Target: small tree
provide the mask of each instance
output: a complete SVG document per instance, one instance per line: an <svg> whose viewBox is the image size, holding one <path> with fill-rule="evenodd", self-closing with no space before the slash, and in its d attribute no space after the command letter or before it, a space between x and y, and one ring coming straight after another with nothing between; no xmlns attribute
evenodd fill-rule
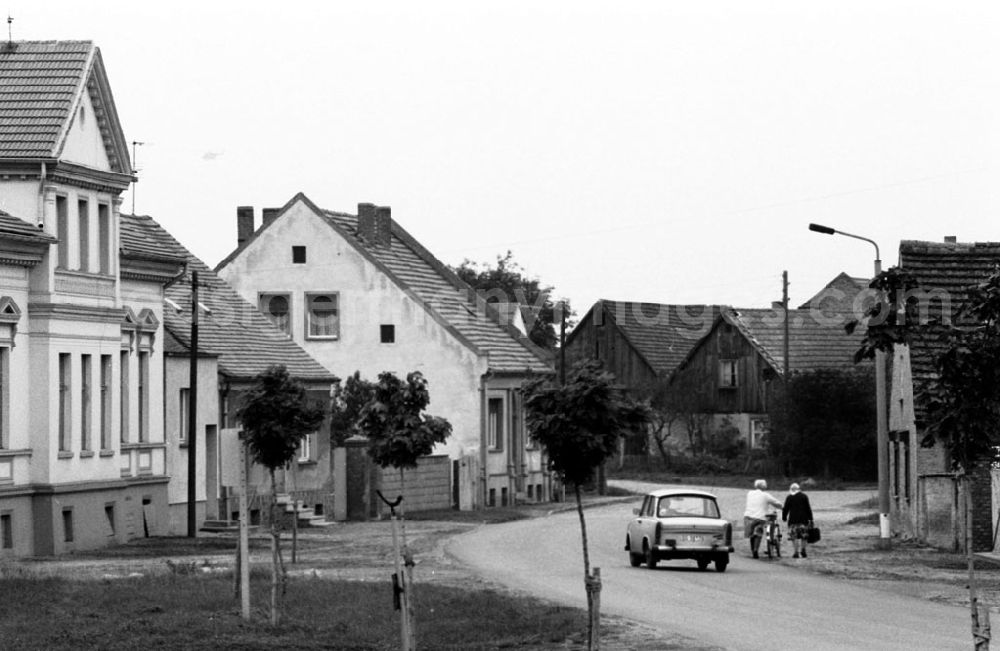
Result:
<svg viewBox="0 0 1000 651"><path fill-rule="evenodd" d="M525 404L527 425L531 439L543 447L550 467L564 483L573 486L580 523L589 618L588 633L588 649L599 648L599 602L600 582L598 569L591 575L586 527L582 504L581 487L593 479L596 470L615 451L619 437L626 433L644 430L649 424L649 410L647 404L634 401L615 387L613 376L602 371L599 362L588 360L574 368L565 385L557 385L542 379L529 382L525 388L526 399Z"/></svg>
<svg viewBox="0 0 1000 651"><path fill-rule="evenodd" d="M359 370L342 382L339 378L335 379L332 391L331 402L331 442L334 447L341 447L347 439L360 433L358 423L365 406L371 401L374 395L374 384L361 378Z"/></svg>
<svg viewBox="0 0 1000 651"><path fill-rule="evenodd" d="M283 584L285 573L280 554L280 522L276 512L277 492L275 471L293 460L304 437L319 428L324 418L324 410L309 405L305 388L291 377L284 366L273 366L257 377L255 385L248 391L237 414L245 434L248 451L253 461L267 468L271 484L271 503L269 516L271 529L272 547L271 622L275 626L279 620L278 597L279 573Z"/></svg>
<svg viewBox="0 0 1000 651"><path fill-rule="evenodd" d="M391 372L382 372L372 388L371 398L362 410L357 425L359 431L368 438L368 453L372 460L382 468L393 467L399 470L401 486L405 495L404 469L417 467L419 458L430 454L436 444L443 443L451 433L451 425L444 419L422 413L431 400L426 381L420 372L410 372L404 382ZM403 582L404 649L416 648L412 574L413 560L407 548L404 529L402 555L407 570ZM408 632L410 639L405 639Z"/></svg>

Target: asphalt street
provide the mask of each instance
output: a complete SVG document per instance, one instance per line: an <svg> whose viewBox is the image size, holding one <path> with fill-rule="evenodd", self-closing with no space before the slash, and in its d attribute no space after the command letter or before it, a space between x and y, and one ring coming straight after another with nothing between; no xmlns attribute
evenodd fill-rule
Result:
<svg viewBox="0 0 1000 651"><path fill-rule="evenodd" d="M746 541L736 531L736 549L727 572L699 571L693 561L662 561L656 569L630 568L624 548L625 528L635 505L626 503L585 510L591 565L601 568L603 587L601 597L602 613L622 616L655 627L667 634L682 635L700 644L746 650L786 648L834 649L927 650L969 649L971 641L968 610L851 585L793 569L790 558L779 562L749 559ZM486 577L531 594L585 608L584 575L579 519L574 509L540 518L484 527L454 538L447 549L453 556ZM830 495L811 493L818 520L837 509L835 502L858 501L867 496L840 492ZM724 517L734 520L742 517L743 489L713 489L720 497Z"/></svg>

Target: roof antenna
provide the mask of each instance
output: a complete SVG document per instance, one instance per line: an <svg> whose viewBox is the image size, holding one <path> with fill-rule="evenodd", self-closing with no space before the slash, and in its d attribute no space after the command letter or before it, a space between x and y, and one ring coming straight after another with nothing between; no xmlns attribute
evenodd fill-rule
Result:
<svg viewBox="0 0 1000 651"><path fill-rule="evenodd" d="M7 18L8 28L8 42L11 43L12 41L12 26L13 18L11 13L9 9Z"/></svg>

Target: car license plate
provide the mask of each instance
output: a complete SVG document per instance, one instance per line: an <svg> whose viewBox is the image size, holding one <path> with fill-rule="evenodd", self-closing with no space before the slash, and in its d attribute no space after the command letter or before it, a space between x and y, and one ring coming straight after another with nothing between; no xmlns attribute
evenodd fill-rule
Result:
<svg viewBox="0 0 1000 651"><path fill-rule="evenodd" d="M685 537L685 541L688 542L701 542L702 540L702 536L700 535L686 535Z"/></svg>

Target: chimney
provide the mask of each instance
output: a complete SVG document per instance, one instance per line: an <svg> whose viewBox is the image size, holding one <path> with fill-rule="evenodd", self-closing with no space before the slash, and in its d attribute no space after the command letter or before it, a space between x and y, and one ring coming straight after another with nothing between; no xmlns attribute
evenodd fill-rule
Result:
<svg viewBox="0 0 1000 651"><path fill-rule="evenodd" d="M953 244L957 243L957 236L945 236L944 238L944 242L946 243Z"/></svg>
<svg viewBox="0 0 1000 651"><path fill-rule="evenodd" d="M389 247L391 240L391 209L387 207L378 207L370 203L358 203L358 234L363 241L372 246L380 246Z"/></svg>
<svg viewBox="0 0 1000 651"><path fill-rule="evenodd" d="M237 246L241 246L245 242L251 237L254 231L254 210L253 206L237 206Z"/></svg>
<svg viewBox="0 0 1000 651"><path fill-rule="evenodd" d="M280 208L262 208L262 221L264 226L268 225L272 221L276 218Z"/></svg>

